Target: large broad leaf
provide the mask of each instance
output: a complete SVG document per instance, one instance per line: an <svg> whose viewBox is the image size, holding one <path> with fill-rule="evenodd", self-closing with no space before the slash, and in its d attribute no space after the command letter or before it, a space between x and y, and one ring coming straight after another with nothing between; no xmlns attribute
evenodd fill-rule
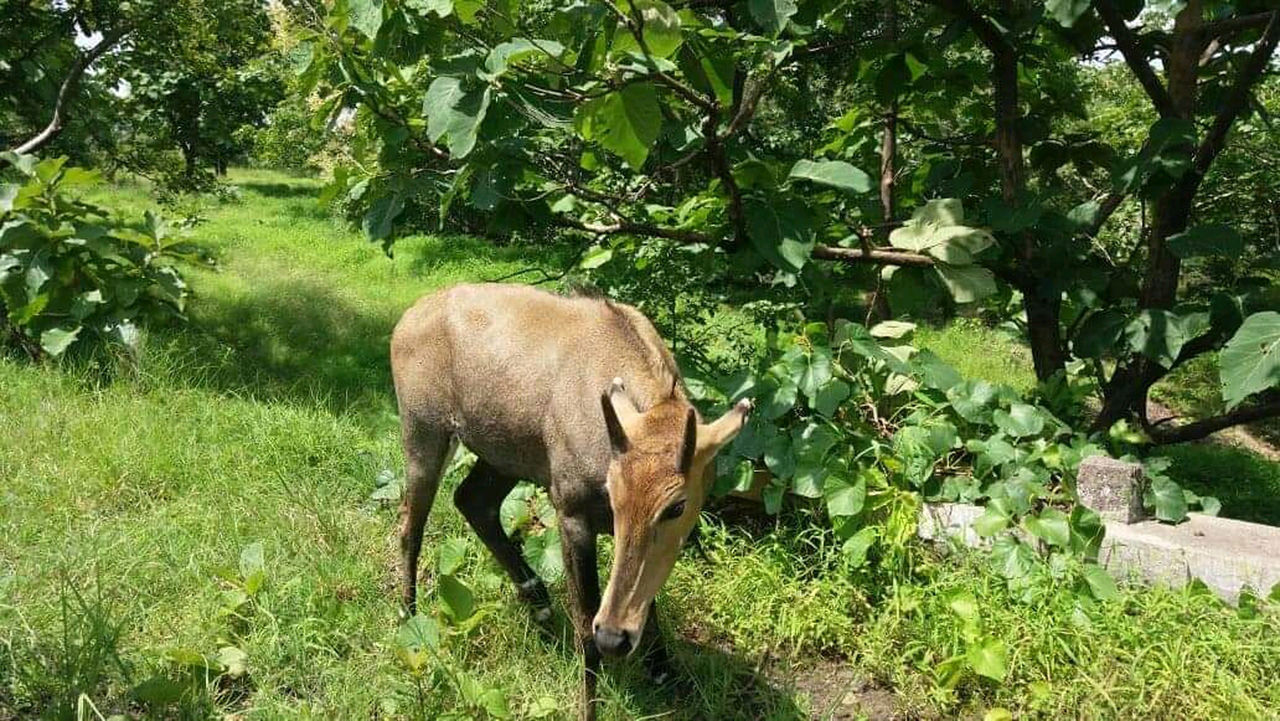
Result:
<svg viewBox="0 0 1280 721"><path fill-rule="evenodd" d="M838 472L827 475L823 489L823 494L826 500L828 513L833 517L841 517L854 516L861 512L865 504L867 489L867 483L865 475L861 473L852 478L846 473Z"/></svg>
<svg viewBox="0 0 1280 721"><path fill-rule="evenodd" d="M977 266L956 266L945 263L940 263L935 266L941 279L957 303L969 303L974 302L994 293L996 289L994 277L990 270Z"/></svg>
<svg viewBox="0 0 1280 721"><path fill-rule="evenodd" d="M850 397L852 390L849 385L842 380L834 378L823 385L812 399L811 404L814 410L823 415L829 417L833 416L840 404Z"/></svg>
<svg viewBox="0 0 1280 721"><path fill-rule="evenodd" d="M1221 352L1219 359L1223 398L1230 407L1237 405L1250 395L1280 385L1280 313L1269 311L1250 315L1232 337Z"/></svg>
<svg viewBox="0 0 1280 721"><path fill-rule="evenodd" d="M1230 258L1238 258L1243 251L1243 240L1239 233L1226 225L1216 224L1207 224L1198 226L1170 237L1167 242L1169 249L1181 258L1213 255Z"/></svg>
<svg viewBox="0 0 1280 721"><path fill-rule="evenodd" d="M437 142L443 137L447 137L449 152L456 160L465 157L474 148L477 131L486 114L490 100L490 86L467 90L459 77L446 76L437 78L429 87L424 100L423 111L428 120L428 134L433 142Z"/></svg>
<svg viewBox="0 0 1280 721"><path fill-rule="evenodd" d="M1070 539L1070 529L1068 516L1055 508L1044 508L1038 515L1025 517L1024 524L1028 531L1050 545L1060 547L1068 546Z"/></svg>
<svg viewBox="0 0 1280 721"><path fill-rule="evenodd" d="M81 329L80 325L70 328L56 328L47 330L41 333L40 340L41 348L51 356L57 357L63 354L66 350L76 339Z"/></svg>
<svg viewBox="0 0 1280 721"><path fill-rule="evenodd" d="M1123 331L1130 348L1165 367L1170 368L1178 356L1187 339L1180 317L1169 311L1158 309L1144 309L1130 321Z"/></svg>
<svg viewBox="0 0 1280 721"><path fill-rule="evenodd" d="M564 52L564 46L554 40L539 39L516 38L495 46L489 53L485 61L486 70L494 77L504 74L510 66L522 60L530 58L559 58Z"/></svg>
<svg viewBox="0 0 1280 721"><path fill-rule="evenodd" d="M978 643L971 646L966 653L966 660L975 673L999 682L1003 681L1007 674L1006 647L1003 641L996 639L984 639Z"/></svg>
<svg viewBox="0 0 1280 721"><path fill-rule="evenodd" d="M778 268L790 272L798 272L808 260L816 243L816 239L811 216L803 204L796 202L775 203L768 200L752 197L744 201L748 233L753 245L762 256Z"/></svg>
<svg viewBox="0 0 1280 721"><path fill-rule="evenodd" d="M866 193L872 188L871 177L863 171L844 161L830 161L826 160L812 161L803 159L796 162L789 174L789 178L809 181L822 185L839 189L851 193Z"/></svg>
<svg viewBox="0 0 1280 721"><path fill-rule="evenodd" d="M421 668L431 653L439 648L440 638L439 626L433 618L418 613L402 625L395 637L397 655L411 670L416 671Z"/></svg>
<svg viewBox="0 0 1280 721"><path fill-rule="evenodd" d="M632 0L632 3L621 3L622 9L633 17L639 13L641 20L641 35L649 52L656 58L668 58L678 50L682 42L681 23L680 18L670 5L660 0ZM611 49L613 53L643 52L634 35L624 27L620 26L615 33Z"/></svg>
<svg viewBox="0 0 1280 721"><path fill-rule="evenodd" d="M563 577L564 571L560 537L558 530L554 528L549 528L540 534L527 537L523 540L522 554L538 576L548 582L555 582Z"/></svg>
<svg viewBox="0 0 1280 721"><path fill-rule="evenodd" d="M1121 309L1109 308L1090 315L1082 324L1072 340L1072 349L1077 356L1083 358L1101 358L1112 353L1129 321L1128 317Z"/></svg>
<svg viewBox="0 0 1280 721"><path fill-rule="evenodd" d="M1046 10L1057 22L1065 27L1072 27L1078 19L1088 11L1091 5L1091 0L1046 0Z"/></svg>
<svg viewBox="0 0 1280 721"><path fill-rule="evenodd" d="M1165 478L1153 478L1146 492L1144 500L1148 506L1153 507L1157 518L1162 521L1173 523L1178 523L1185 519L1187 514L1187 504L1183 490L1177 483Z"/></svg>
<svg viewBox="0 0 1280 721"><path fill-rule="evenodd" d="M474 613L475 607L474 595L471 589L451 574L440 575L438 580L440 595L449 616L456 622L464 621Z"/></svg>
<svg viewBox="0 0 1280 721"><path fill-rule="evenodd" d="M777 35L785 28L790 19L797 11L797 6L794 0L749 0L748 5L752 17L769 35Z"/></svg>
<svg viewBox="0 0 1280 721"><path fill-rule="evenodd" d="M350 24L371 39L376 38L383 21L382 0L349 0L348 4Z"/></svg>
<svg viewBox="0 0 1280 721"><path fill-rule="evenodd" d="M1011 437L1018 438L1037 435L1041 433L1045 424L1045 418L1038 408L1027 404L1013 403L1007 413L1003 410L996 410L993 414L993 420L999 428Z"/></svg>
<svg viewBox="0 0 1280 721"><path fill-rule="evenodd" d="M1115 581L1104 567L1091 563L1084 566L1083 576L1093 596L1100 601L1110 601L1117 600L1121 595Z"/></svg>
<svg viewBox="0 0 1280 721"><path fill-rule="evenodd" d="M662 120L656 91L651 83L633 83L620 90L589 101L579 106L574 119L575 129L584 140L598 143L606 149L622 157L631 169L640 170L660 132Z"/></svg>

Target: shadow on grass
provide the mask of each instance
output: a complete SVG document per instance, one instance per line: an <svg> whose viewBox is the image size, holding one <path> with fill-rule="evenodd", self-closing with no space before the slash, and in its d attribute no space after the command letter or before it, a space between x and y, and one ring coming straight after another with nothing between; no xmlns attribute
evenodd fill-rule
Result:
<svg viewBox="0 0 1280 721"><path fill-rule="evenodd" d="M291 199L302 198L317 199L321 190L314 183L285 183L245 180L234 183L244 189L270 198L281 199Z"/></svg>
<svg viewBox="0 0 1280 721"><path fill-rule="evenodd" d="M231 295L216 293L198 297L192 305L192 325L167 334L167 345L179 365L173 374L179 380L231 394L317 405L333 412L382 413L395 409L389 361L389 341L395 324L404 309L377 302L376 288L365 295L372 301L362 305L339 291L323 277L292 277L253 286L247 293ZM477 280L489 265L497 265L488 277L500 276L502 267L523 264L554 267L554 260L564 253L558 248L496 247L480 240L462 236L447 239L421 238L407 242L397 251L408 256L412 277L428 280ZM432 286L423 283L423 295ZM375 255L377 262L390 262Z"/></svg>
<svg viewBox="0 0 1280 721"><path fill-rule="evenodd" d="M1228 518L1280 526L1280 465L1247 450L1208 443L1189 443L1166 448L1160 453L1174 460L1167 472L1173 479L1198 494L1216 496L1222 503L1220 515Z"/></svg>

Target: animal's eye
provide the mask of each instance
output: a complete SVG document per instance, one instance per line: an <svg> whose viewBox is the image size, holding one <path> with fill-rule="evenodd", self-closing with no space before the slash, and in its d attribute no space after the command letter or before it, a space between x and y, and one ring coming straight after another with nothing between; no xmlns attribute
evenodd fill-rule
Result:
<svg viewBox="0 0 1280 721"><path fill-rule="evenodd" d="M664 521L676 519L684 515L687 501L681 500L666 508L659 519Z"/></svg>

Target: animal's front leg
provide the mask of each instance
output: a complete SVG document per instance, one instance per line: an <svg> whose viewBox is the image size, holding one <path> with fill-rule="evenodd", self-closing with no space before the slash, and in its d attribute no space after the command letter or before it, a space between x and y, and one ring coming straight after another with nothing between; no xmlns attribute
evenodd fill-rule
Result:
<svg viewBox="0 0 1280 721"><path fill-rule="evenodd" d="M584 659L583 691L580 708L580 718L584 721L595 721L597 713L596 686L601 664L601 654L594 641L593 620L600 604L600 593L597 560L596 535L585 520L570 515L560 519L562 549L568 582L570 612L578 645Z"/></svg>
<svg viewBox="0 0 1280 721"><path fill-rule="evenodd" d="M655 599L650 605L644 632L648 644L648 648L644 658L645 668L648 675L655 684L662 685L670 680L672 671L670 656L665 642L661 635L661 631L657 615L658 611Z"/></svg>

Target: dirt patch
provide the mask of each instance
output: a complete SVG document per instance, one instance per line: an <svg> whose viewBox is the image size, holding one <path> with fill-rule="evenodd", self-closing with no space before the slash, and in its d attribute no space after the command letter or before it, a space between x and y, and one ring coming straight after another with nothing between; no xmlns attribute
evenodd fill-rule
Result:
<svg viewBox="0 0 1280 721"><path fill-rule="evenodd" d="M794 688L796 694L807 700L812 718L827 721L852 721L857 718L872 721L897 721L907 717L893 691L879 687L869 681L846 662L831 660L787 672L770 673L776 682Z"/></svg>

